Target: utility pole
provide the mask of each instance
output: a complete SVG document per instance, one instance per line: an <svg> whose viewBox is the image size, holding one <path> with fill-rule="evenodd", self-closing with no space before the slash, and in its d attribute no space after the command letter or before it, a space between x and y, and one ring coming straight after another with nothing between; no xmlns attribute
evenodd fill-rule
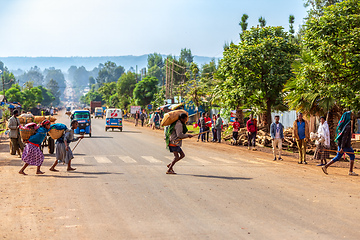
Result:
<svg viewBox="0 0 360 240"><path fill-rule="evenodd" d="M4 100L5 98L5 89L4 85L5 85L4 75L2 75L2 80L3 90Z"/></svg>
<svg viewBox="0 0 360 240"><path fill-rule="evenodd" d="M172 66L171 71L172 69L171 78L170 92L170 96L171 98L175 97L173 95L173 91L174 77L174 60L173 58Z"/></svg>
<svg viewBox="0 0 360 240"><path fill-rule="evenodd" d="M168 63L168 59L166 59L166 72L165 87L165 95L167 100L169 97L169 71L168 67L169 69Z"/></svg>

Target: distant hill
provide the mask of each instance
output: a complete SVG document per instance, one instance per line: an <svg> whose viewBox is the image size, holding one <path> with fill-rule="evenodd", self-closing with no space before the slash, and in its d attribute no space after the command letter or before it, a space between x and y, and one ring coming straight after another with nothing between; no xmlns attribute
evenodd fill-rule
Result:
<svg viewBox="0 0 360 240"><path fill-rule="evenodd" d="M78 66L76 67L84 66L87 70L91 70L95 67L97 67L100 63L104 63L108 61L114 62L118 65L123 66L127 71L131 67L136 68L136 64L138 66L138 70L147 66L147 59L148 55L135 56L130 55L126 56L114 56L92 57L0 57L0 59L9 70L16 70L20 69L28 71L32 67L36 66L44 70L45 68L54 67L57 69L61 69L65 74L71 65ZM200 65L210 62L212 58L208 57L200 56L194 56L194 61ZM164 54L163 57L167 57Z"/></svg>

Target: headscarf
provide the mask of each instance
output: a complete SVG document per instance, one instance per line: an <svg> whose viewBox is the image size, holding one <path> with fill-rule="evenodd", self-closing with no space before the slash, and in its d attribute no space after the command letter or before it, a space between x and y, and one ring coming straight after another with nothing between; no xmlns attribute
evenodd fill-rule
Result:
<svg viewBox="0 0 360 240"><path fill-rule="evenodd" d="M339 141L338 140L342 135L344 131L346 126L351 122L351 111L348 111L344 113L341 118L336 129L337 137L336 135L335 142Z"/></svg>
<svg viewBox="0 0 360 240"><path fill-rule="evenodd" d="M44 125L50 124L50 121L49 120L45 120L41 122L41 126L44 127L46 126Z"/></svg>

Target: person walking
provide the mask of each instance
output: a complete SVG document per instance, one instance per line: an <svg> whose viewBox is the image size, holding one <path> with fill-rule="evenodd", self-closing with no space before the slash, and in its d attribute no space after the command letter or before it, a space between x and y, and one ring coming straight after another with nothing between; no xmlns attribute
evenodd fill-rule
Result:
<svg viewBox="0 0 360 240"><path fill-rule="evenodd" d="M142 128L144 126L144 122L147 117L147 115L145 111L144 109L140 116L141 124Z"/></svg>
<svg viewBox="0 0 360 240"><path fill-rule="evenodd" d="M221 143L221 135L223 123L222 117L221 119L220 114L221 113L217 114L217 118L215 126L216 127L216 131L217 139L218 143Z"/></svg>
<svg viewBox="0 0 360 240"><path fill-rule="evenodd" d="M56 140L56 159L54 163L50 169L49 168L50 171L59 172L55 168L59 162L63 162L63 163L67 164L67 171L72 171L76 170L76 168L72 168L71 165L71 160L74 158L73 153L69 145L72 142L79 141L77 140L81 139L85 137L83 135L79 137L74 137L74 130L77 129L78 125L78 121L76 120L72 120L71 124L71 129L66 129L64 132L63 136Z"/></svg>
<svg viewBox="0 0 360 240"><path fill-rule="evenodd" d="M272 123L270 127L270 134L272 139L272 143L274 159L272 160L276 161L277 160L276 155L276 146L278 147L279 155L279 156L278 160L282 161L283 159L281 158L282 148L282 142L284 138L284 136L283 132L284 128L282 124L279 121L280 117L279 116L275 116L275 122Z"/></svg>
<svg viewBox="0 0 360 240"><path fill-rule="evenodd" d="M322 141L316 140L315 145L316 145L316 149L314 155L314 159L321 160L321 163L316 166L322 166L326 164L327 164L326 159L329 158L329 151L326 151L330 149L330 133L328 124L324 116L320 117L320 122L319 127L317 132L319 137L325 141Z"/></svg>
<svg viewBox="0 0 360 240"><path fill-rule="evenodd" d="M136 111L135 116L135 126L139 125L138 124L138 120L139 122L140 115L139 111Z"/></svg>
<svg viewBox="0 0 360 240"><path fill-rule="evenodd" d="M205 113L203 112L199 122L200 122L200 132L201 133L205 131L206 125L205 117ZM199 135L201 136L201 141L204 142L205 142L205 133Z"/></svg>
<svg viewBox="0 0 360 240"><path fill-rule="evenodd" d="M252 151L253 150L254 151L258 150L256 148L256 141L257 127L257 120L253 118L253 114L250 114L250 118L247 122L246 125L248 133L248 147L249 151L252 145L253 147Z"/></svg>
<svg viewBox="0 0 360 240"><path fill-rule="evenodd" d="M178 120L173 123L169 126L167 131L166 134L166 142L169 149L174 155L174 159L171 163L167 165L168 169L166 173L167 174L176 174L174 170L173 169L174 166L177 162L185 157L185 155L182 149L181 150L182 143L182 139L186 138L190 138L194 136L187 134L186 134L188 130L186 126L186 122L188 117L186 113L181 113Z"/></svg>
<svg viewBox="0 0 360 240"><path fill-rule="evenodd" d="M215 142L217 141L217 137L216 126L215 128L217 118L215 114L214 113L212 120L212 128L213 140L211 141Z"/></svg>
<svg viewBox="0 0 360 240"><path fill-rule="evenodd" d="M50 129L50 121L48 120L44 120L40 125L40 129L37 129L36 133L29 138L28 142L25 146L22 157L22 161L24 161L24 165L19 172L20 174L27 175L24 171L27 167L29 165L33 165L37 166L37 169L36 174L41 174L45 173L40 170L42 164L44 160L44 156L41 150L40 151L40 147L47 134L47 133Z"/></svg>
<svg viewBox="0 0 360 240"><path fill-rule="evenodd" d="M233 132L232 134L234 145L237 145L238 135L238 134L240 127L240 121L239 123L238 118L235 118L235 122L232 124L233 128Z"/></svg>
<svg viewBox="0 0 360 240"><path fill-rule="evenodd" d="M336 135L335 141L338 145L338 151L336 156L329 162L326 165L322 166L322 171L326 174L328 174L327 169L330 166L334 163L341 159L345 152L350 158L350 164L349 171L348 175L353 176L358 176L358 174L353 171L354 163L355 158L354 151L351 146L351 138L352 134L351 127L351 111L348 111L343 114L340 120L336 129L337 137Z"/></svg>
<svg viewBox="0 0 360 240"><path fill-rule="evenodd" d="M296 140L299 151L299 160L298 164L303 164L301 163L307 164L306 157L306 146L307 142L309 139L309 126L306 120L303 119L303 114L299 112L298 117L294 122L293 125L293 138Z"/></svg>
<svg viewBox="0 0 360 240"><path fill-rule="evenodd" d="M11 155L15 155L17 151L19 157L21 157L21 153L23 150L24 149L23 144L21 139L19 130L20 122L18 118L19 114L18 110L14 109L13 114L10 118L8 122L8 128L10 129L9 136L11 143L11 145L12 149L10 149Z"/></svg>

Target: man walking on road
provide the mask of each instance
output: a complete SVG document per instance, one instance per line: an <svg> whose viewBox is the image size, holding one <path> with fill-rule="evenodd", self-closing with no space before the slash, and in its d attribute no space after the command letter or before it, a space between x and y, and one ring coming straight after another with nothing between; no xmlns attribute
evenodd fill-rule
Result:
<svg viewBox="0 0 360 240"><path fill-rule="evenodd" d="M176 174L173 169L174 166L177 162L185 157L185 155L182 149L181 150L182 143L182 139L186 138L190 138L194 136L187 134L186 134L188 130L186 126L186 122L188 117L186 113L182 113L179 117L179 120L176 121L170 125L166 133L166 141L170 151L174 154L174 159L171 163L167 165L168 169L166 173L167 174Z"/></svg>
<svg viewBox="0 0 360 240"><path fill-rule="evenodd" d="M324 166L322 166L322 169L325 174L329 174L327 172L327 168L331 165L337 161L341 159L341 157L344 155L345 151L350 158L350 164L349 173L347 173L351 176L359 176L353 170L354 162L355 158L354 151L351 146L351 134L352 136L351 127L351 111L348 111L343 114L338 124L336 131L337 135L334 141L338 143L338 152L336 156L328 163Z"/></svg>
<svg viewBox="0 0 360 240"><path fill-rule="evenodd" d="M16 108L13 112L13 116L9 119L8 126L8 127L10 130L9 136L11 141L12 147L12 149L10 149L11 154L14 155L15 155L17 151L20 158L21 157L21 153L20 150L23 151L23 144L21 140L20 135L19 129L20 123L19 119L17 118L19 114L17 109L16 111Z"/></svg>
<svg viewBox="0 0 360 240"><path fill-rule="evenodd" d="M250 117L250 119L248 120L246 125L248 133L248 147L249 151L252 145L253 146L253 150L256 151L256 143L257 125L257 120L253 118L253 114L251 114Z"/></svg>
<svg viewBox="0 0 360 240"><path fill-rule="evenodd" d="M272 140L273 151L274 159L272 160L276 161L277 160L276 155L276 146L278 146L279 156L278 160L282 161L281 155L282 149L282 142L284 138L283 129L284 129L283 125L279 122L280 117L279 116L275 116L275 122L272 123L270 127L270 133Z"/></svg>
<svg viewBox="0 0 360 240"><path fill-rule="evenodd" d="M144 126L144 122L147 117L147 115L145 111L145 109L144 109L140 116L141 124L142 128Z"/></svg>
<svg viewBox="0 0 360 240"><path fill-rule="evenodd" d="M309 126L306 120L303 119L303 117L302 113L299 113L298 116L297 120L294 121L293 128L293 138L295 138L299 151L299 160L298 164L303 164L301 163L307 164L306 159L306 146L307 142L309 139Z"/></svg>
<svg viewBox="0 0 360 240"><path fill-rule="evenodd" d="M215 126L216 128L217 140L220 144L221 140L221 135L223 123L221 116L220 118L220 114L221 113L217 114L217 118Z"/></svg>

